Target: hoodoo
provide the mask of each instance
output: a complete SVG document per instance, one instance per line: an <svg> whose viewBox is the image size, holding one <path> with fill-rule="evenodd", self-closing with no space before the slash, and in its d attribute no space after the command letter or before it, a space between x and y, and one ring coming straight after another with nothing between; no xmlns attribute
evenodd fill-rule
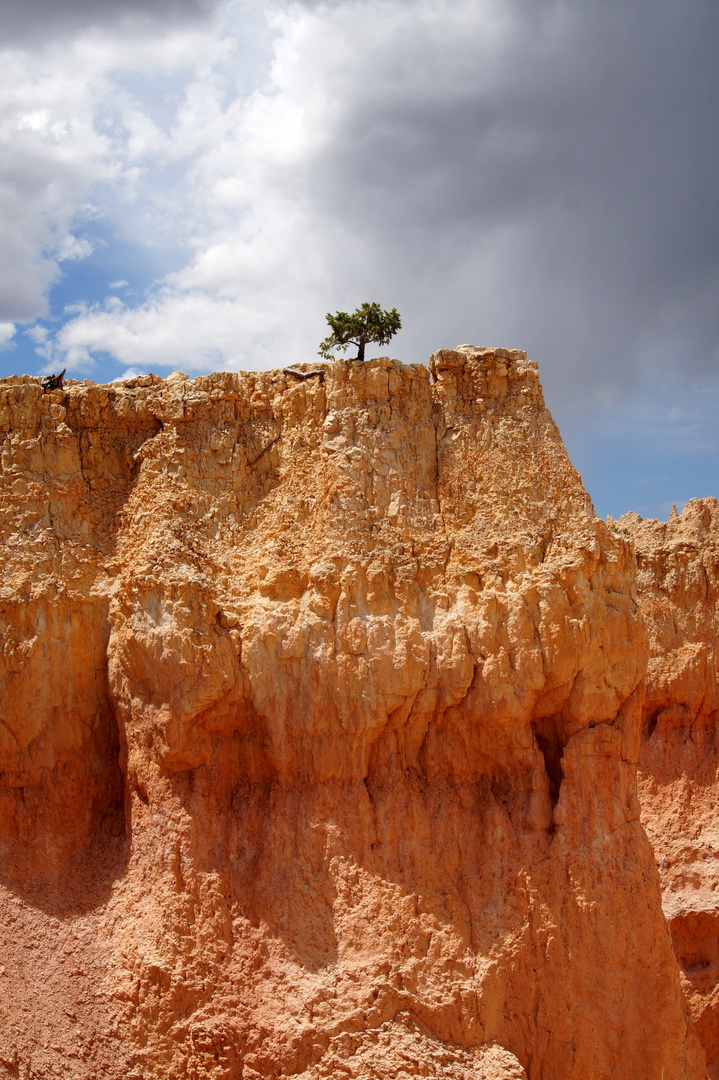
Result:
<svg viewBox="0 0 719 1080"><path fill-rule="evenodd" d="M669 761L673 702L688 702L701 629L688 618L666 629L674 593L647 600L646 581L668 581L678 535L599 521L543 401L537 368L521 351L463 346L433 354L428 369L386 359L325 365L323 378L297 379L295 371L140 378L108 386L72 382L46 392L30 377L0 380L0 628L0 1077L249 1080L433 1077L437 1080L705 1080L705 1053L692 1023L662 903L659 871L640 816L636 776L640 753L646 824L660 851L667 827L652 802L662 784L679 808L685 789ZM687 903L686 871L661 871L675 900L674 941L687 942L710 906ZM698 750L691 750L693 791L704 791ZM718 708L706 695L691 706L695 720ZM671 668L656 656L668 647L679 655Z"/></svg>

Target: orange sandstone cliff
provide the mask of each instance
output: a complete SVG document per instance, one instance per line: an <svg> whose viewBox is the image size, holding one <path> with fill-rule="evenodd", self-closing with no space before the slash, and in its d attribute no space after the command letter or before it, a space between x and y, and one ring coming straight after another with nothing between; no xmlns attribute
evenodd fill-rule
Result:
<svg viewBox="0 0 719 1080"><path fill-rule="evenodd" d="M705 1048L712 1080L719 1078L719 500L714 498L690 501L679 518L674 511L668 522L643 521L635 514L627 515L615 525L630 534L636 547L639 604L649 632L650 654L646 683L642 745L639 764L639 788L643 822L655 851L661 877L665 910L697 1032Z"/></svg>
<svg viewBox="0 0 719 1080"><path fill-rule="evenodd" d="M0 1078L209 1078L213 1080L434 1077L438 1080L704 1080L706 1065L684 994L702 996L700 1031L713 1023L711 992L691 981L693 924L713 919L710 867L697 888L699 850L711 850L712 769L702 772L715 702L691 695L708 638L710 596L702 626L681 606L681 581L671 575L674 535L636 525L639 564L625 523L617 532L597 518L543 401L536 367L522 352L465 347L435 353L428 369L385 360L330 365L306 380L281 372L140 378L112 386L73 383L47 394L29 377L0 381L0 629ZM636 765L641 752L644 821L660 858L666 844L665 901L684 973L680 972L662 907L659 872L639 814ZM698 838L684 844L674 826L691 800ZM686 562L701 595L702 525ZM692 776L676 778L672 742L681 742Z"/></svg>

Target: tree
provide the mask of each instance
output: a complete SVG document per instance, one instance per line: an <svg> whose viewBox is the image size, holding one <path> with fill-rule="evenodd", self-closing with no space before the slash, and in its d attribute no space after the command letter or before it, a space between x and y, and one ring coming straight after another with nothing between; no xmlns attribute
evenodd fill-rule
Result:
<svg viewBox="0 0 719 1080"><path fill-rule="evenodd" d="M328 359L332 358L332 350L337 349L343 353L351 345L358 346L357 360L364 361L365 347L368 343L375 342L381 345L388 343L401 328L401 319L396 307L389 311L383 311L378 303L363 303L354 313L336 312L335 315L327 314L326 320L333 332L320 344L319 354Z"/></svg>

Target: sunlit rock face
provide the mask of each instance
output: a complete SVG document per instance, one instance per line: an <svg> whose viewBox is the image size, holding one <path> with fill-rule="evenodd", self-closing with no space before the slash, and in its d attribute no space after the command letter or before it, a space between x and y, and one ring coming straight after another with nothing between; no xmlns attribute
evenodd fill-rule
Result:
<svg viewBox="0 0 719 1080"><path fill-rule="evenodd" d="M649 632L650 647L639 776L642 819L655 851L661 877L664 907L682 973L682 979L698 1034L706 1050L711 1078L719 1078L719 502L714 498L690 500L680 517L673 513L668 522L644 521L636 515L626 515L615 527L630 534L636 546L638 598Z"/></svg>
<svg viewBox="0 0 719 1080"><path fill-rule="evenodd" d="M705 1077L704 1054L691 1024L661 904L659 876L639 815L635 771L641 743L649 639L635 595L636 560L629 537L598 520L543 400L536 367L523 352L462 346L433 354L428 369L385 359L329 365L305 380L282 371L161 380L151 376L112 386L71 383L46 395L33 379L0 382L3 667L0 694L0 917L5 949L0 980L0 1064L11 1076L279 1078L372 1078L692 1080Z"/></svg>

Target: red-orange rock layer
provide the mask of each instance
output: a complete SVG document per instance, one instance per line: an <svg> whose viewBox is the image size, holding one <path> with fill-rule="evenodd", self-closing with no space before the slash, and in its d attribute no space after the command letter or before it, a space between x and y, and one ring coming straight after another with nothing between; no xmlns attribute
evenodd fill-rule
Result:
<svg viewBox="0 0 719 1080"><path fill-rule="evenodd" d="M662 909L658 871L640 819L636 788L648 639L634 593L635 560L630 542L597 519L543 401L536 367L519 351L466 348L434 354L428 369L387 360L334 364L307 381L282 372L140 379L111 387L75 384L45 395L32 379L0 382L3 667L0 694L0 914L5 972L0 978L0 1066L11 1076L247 1078L393 1077L701 1080L705 1057L690 1022Z"/></svg>
<svg viewBox="0 0 719 1080"><path fill-rule="evenodd" d="M668 522L643 521L636 515L627 515L615 526L630 533L637 549L639 602L649 631L650 648L639 777L642 820L653 845L661 875L664 907L682 972L682 979L698 1034L706 1050L711 1080L719 1077L719 501L711 498L689 502L680 517L673 513Z"/></svg>

